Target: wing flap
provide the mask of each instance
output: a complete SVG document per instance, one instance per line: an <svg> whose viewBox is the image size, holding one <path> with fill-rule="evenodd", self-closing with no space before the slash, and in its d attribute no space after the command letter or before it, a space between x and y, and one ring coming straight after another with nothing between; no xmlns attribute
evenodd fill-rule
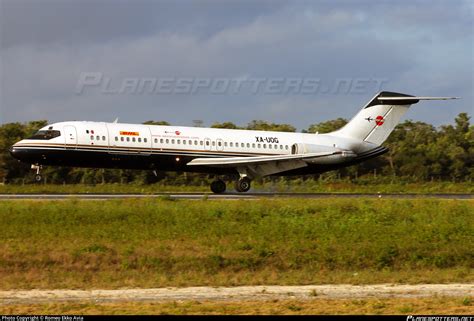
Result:
<svg viewBox="0 0 474 321"><path fill-rule="evenodd" d="M235 168L239 173L247 175L251 177L261 177L304 167L308 166L309 163L318 159L335 155L344 155L344 151L340 151L336 151L315 153L284 155L261 156L247 157L213 158L197 158L187 163L187 165L194 166L224 167L229 168Z"/></svg>
<svg viewBox="0 0 474 321"><path fill-rule="evenodd" d="M236 167L244 165L248 165L268 163L273 162L282 162L303 160L307 160L315 158L333 155L342 153L338 151L333 152L313 153L304 154L286 155L264 156L241 157L217 158L196 158L191 161L186 165L195 166L200 166L223 167Z"/></svg>

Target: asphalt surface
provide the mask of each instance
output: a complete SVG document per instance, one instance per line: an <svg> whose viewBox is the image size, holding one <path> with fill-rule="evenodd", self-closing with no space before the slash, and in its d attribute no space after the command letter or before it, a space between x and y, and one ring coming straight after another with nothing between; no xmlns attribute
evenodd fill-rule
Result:
<svg viewBox="0 0 474 321"><path fill-rule="evenodd" d="M439 199L463 199L465 200L474 199L474 194L402 194L364 193L360 194L350 193L268 193L263 192L261 193L226 193L222 194L202 193L170 193L148 194L0 194L0 200L57 200L70 199L93 200L102 200L132 198L164 198L179 199L200 200L204 198L218 200L231 200L248 199L246 200L269 198L306 198L311 199L334 198L374 198L397 199L418 199L422 198Z"/></svg>
<svg viewBox="0 0 474 321"><path fill-rule="evenodd" d="M396 297L407 298L440 296L455 297L469 297L474 295L474 284L419 284L413 285L389 284L356 285L340 284L338 285L268 286L209 287L204 287L137 289L127 289L105 290L98 289L90 290L12 290L0 291L0 304L26 304L65 301L86 301L93 300L97 302L134 301L207 300L232 301L255 300L292 299L314 299L318 298L333 299L348 299L373 297L382 298Z"/></svg>

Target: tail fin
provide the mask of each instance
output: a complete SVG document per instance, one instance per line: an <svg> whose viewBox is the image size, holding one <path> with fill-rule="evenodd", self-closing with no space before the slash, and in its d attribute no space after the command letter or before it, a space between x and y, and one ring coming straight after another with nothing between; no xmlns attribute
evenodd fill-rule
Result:
<svg viewBox="0 0 474 321"><path fill-rule="evenodd" d="M342 128L332 133L333 135L349 137L381 145L388 137L410 106L417 103L421 100L440 100L457 99L457 97L417 97L405 94L384 91L375 95L353 119Z"/></svg>

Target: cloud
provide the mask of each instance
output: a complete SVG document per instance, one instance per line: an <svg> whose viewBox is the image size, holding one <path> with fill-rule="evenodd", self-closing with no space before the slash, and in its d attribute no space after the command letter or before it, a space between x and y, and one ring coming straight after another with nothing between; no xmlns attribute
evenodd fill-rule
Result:
<svg viewBox="0 0 474 321"><path fill-rule="evenodd" d="M53 121L72 119L102 120L108 121L120 116L121 121L140 122L150 119L170 121L177 124L191 124L193 119L203 119L208 124L217 121L232 121L242 124L258 118L292 123L302 129L312 123L342 116L349 119L375 92L366 92L362 94L274 95L243 93L237 95L185 94L152 95L142 94L105 95L97 88L89 88L80 96L74 92L81 72L101 72L117 86L127 77L230 77L314 77L330 85L342 78L388 78L385 89L398 90L413 94L434 95L461 95L463 102L442 103L445 108L434 115L429 108L421 108L407 116L438 124L449 122L460 111L472 112L473 63L472 58L472 33L465 32L466 25L472 24L472 14L466 13L464 2L450 7L437 3L417 12L411 3L401 5L362 3L357 6L347 3L297 3L289 5L283 3L261 2L252 10L252 2L221 4L213 1L196 4L139 1L137 6L125 1L69 2L18 2L5 1L3 26L1 55L2 71L0 122L46 119ZM31 22L22 27L16 22L19 18Z"/></svg>

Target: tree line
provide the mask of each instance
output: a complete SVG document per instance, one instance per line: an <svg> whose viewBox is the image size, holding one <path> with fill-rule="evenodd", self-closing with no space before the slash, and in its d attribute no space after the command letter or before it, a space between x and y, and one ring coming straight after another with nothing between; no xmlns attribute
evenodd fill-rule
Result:
<svg viewBox="0 0 474 321"><path fill-rule="evenodd" d="M460 113L455 119L453 124L437 127L424 122L408 120L398 124L383 146L389 147L389 152L375 159L326 174L321 174L346 179L352 179L370 175L377 175L380 179L393 177L418 182L434 180L465 181L471 181L474 177L474 126L470 124L470 116L466 113ZM186 184L199 183L206 177L201 174L160 172L156 176L149 171L108 169L94 169L55 167L47 167L42 171L47 183L60 184L84 183L88 184L109 183L132 183L148 184L160 182L170 184ZM23 164L12 158L8 151L11 145L20 140L30 136L40 128L48 124L46 120L9 123L0 126L0 183L28 183L33 181L33 173L28 164ZM261 120L254 120L245 126L238 126L231 122L215 123L210 127L217 128L296 132L296 128L289 124L273 123ZM341 118L313 124L301 132L312 133L325 133L333 131L345 125L348 120ZM143 124L170 125L165 121L148 121Z"/></svg>

